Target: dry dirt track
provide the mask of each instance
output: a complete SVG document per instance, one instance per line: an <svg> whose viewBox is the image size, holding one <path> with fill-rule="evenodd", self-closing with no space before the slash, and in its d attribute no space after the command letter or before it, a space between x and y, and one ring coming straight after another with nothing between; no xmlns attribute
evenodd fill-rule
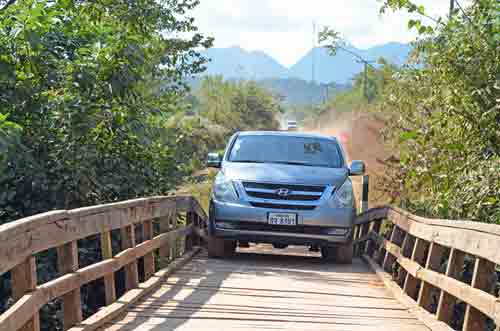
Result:
<svg viewBox="0 0 500 331"><path fill-rule="evenodd" d="M104 330L111 331L137 330L142 331L185 330L301 330L414 331L429 330L392 296L366 264L357 259L351 267L324 263L316 253L308 253L303 248L293 247L278 252L265 244L242 250L233 258L222 260L210 260L202 253L164 282L163 286L147 298L128 310L126 314L109 324Z"/></svg>

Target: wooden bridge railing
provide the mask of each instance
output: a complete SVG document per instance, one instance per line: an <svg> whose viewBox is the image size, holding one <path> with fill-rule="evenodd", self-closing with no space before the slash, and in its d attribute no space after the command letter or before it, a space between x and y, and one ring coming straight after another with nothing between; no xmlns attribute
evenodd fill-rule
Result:
<svg viewBox="0 0 500 331"><path fill-rule="evenodd" d="M205 232L207 217L197 201L190 197L153 197L72 210L55 211L33 216L0 226L0 276L10 270L13 304L0 315L0 331L36 331L40 330L39 310L46 304L57 298L61 299L64 315L64 330L93 330L118 314L129 304L135 301L159 285L162 279L185 261L194 252L193 245L199 245ZM106 307L82 322L82 301L80 295L81 286L102 278L104 283ZM41 252L56 248L59 272L56 278L42 284L37 284L37 274L36 255ZM96 236L100 244L102 260L83 268L79 268L78 240ZM117 302L117 290L115 286L115 272L123 268L125 276L125 293ZM121 251L113 254L111 231L119 232ZM136 233L140 234L142 242L137 242ZM139 274L144 281L139 282Z"/></svg>
<svg viewBox="0 0 500 331"><path fill-rule="evenodd" d="M461 328L466 331L479 331L493 329L495 323L498 331L500 324L500 302L494 293L497 282L496 273L496 265L500 264L500 226L467 221L436 220L419 217L396 208L388 207L372 208L357 217L355 229L355 242L356 252L362 255L372 266L376 263L391 276L393 281L398 284L401 290L429 312L435 315L436 319L456 328ZM472 264L472 279L464 278L464 261ZM457 313L456 305L466 306L463 314ZM463 318L463 322L456 323Z"/></svg>

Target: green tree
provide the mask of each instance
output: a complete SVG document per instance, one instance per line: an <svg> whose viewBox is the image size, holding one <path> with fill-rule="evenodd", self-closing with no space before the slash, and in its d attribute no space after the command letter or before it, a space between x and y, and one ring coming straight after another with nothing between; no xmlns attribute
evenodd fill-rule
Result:
<svg viewBox="0 0 500 331"><path fill-rule="evenodd" d="M255 82L249 81L242 81L236 82L226 81L220 76L204 78L197 94L200 100L201 115L209 119L213 124L221 126L227 129L229 134L241 130L276 129L279 125L277 118L280 111L279 101L268 91L258 86Z"/></svg>
<svg viewBox="0 0 500 331"><path fill-rule="evenodd" d="M383 106L389 115L387 132L394 147L400 150L399 160L390 175L394 191L399 191L402 202L414 210L431 215L454 218L467 218L485 222L500 223L500 119L500 48L498 44L500 37L500 4L494 0L477 0L468 9L458 8L448 20L437 19L435 27L424 26L420 20L410 20L409 27L417 29L422 36L415 45L416 66L409 66L400 72L387 90ZM384 8L400 9L405 8L425 16L425 9L408 1L387 1Z"/></svg>
<svg viewBox="0 0 500 331"><path fill-rule="evenodd" d="M16 214L6 213L2 219L6 220L55 208L66 208L166 191L172 185L156 186L158 176L176 175L170 164L173 144L162 139L164 129L158 119L180 110L179 103L184 88L181 78L203 71L203 59L194 49L201 46L209 46L211 41L198 33L191 19L184 14L199 2L188 0L156 1L152 0L132 1L122 0L68 1L27 0L10 2L2 11L0 18L0 114L8 114L11 121L22 127L21 143L25 149L25 157L2 163L9 171L0 175L0 182L10 184L15 193L10 192L8 200L0 200L0 207L14 209ZM184 39L175 37L176 32L192 36Z"/></svg>

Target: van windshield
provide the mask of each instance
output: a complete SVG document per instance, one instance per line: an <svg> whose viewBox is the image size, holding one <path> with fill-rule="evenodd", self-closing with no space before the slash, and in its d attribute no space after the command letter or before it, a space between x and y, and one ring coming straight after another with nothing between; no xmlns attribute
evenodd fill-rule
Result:
<svg viewBox="0 0 500 331"><path fill-rule="evenodd" d="M228 161L233 162L262 163L273 163L297 165L338 168L343 167L343 159L340 152L339 147L335 141L327 139L312 137L302 137L270 135L243 135L238 137L234 143L229 155Z"/></svg>

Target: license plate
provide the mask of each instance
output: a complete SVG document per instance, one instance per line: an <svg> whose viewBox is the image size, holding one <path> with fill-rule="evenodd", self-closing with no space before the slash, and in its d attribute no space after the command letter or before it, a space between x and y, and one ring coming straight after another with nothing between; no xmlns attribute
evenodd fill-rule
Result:
<svg viewBox="0 0 500 331"><path fill-rule="evenodd" d="M293 226L297 224L297 215L292 213L269 213L268 218L268 224L275 225L282 225Z"/></svg>

